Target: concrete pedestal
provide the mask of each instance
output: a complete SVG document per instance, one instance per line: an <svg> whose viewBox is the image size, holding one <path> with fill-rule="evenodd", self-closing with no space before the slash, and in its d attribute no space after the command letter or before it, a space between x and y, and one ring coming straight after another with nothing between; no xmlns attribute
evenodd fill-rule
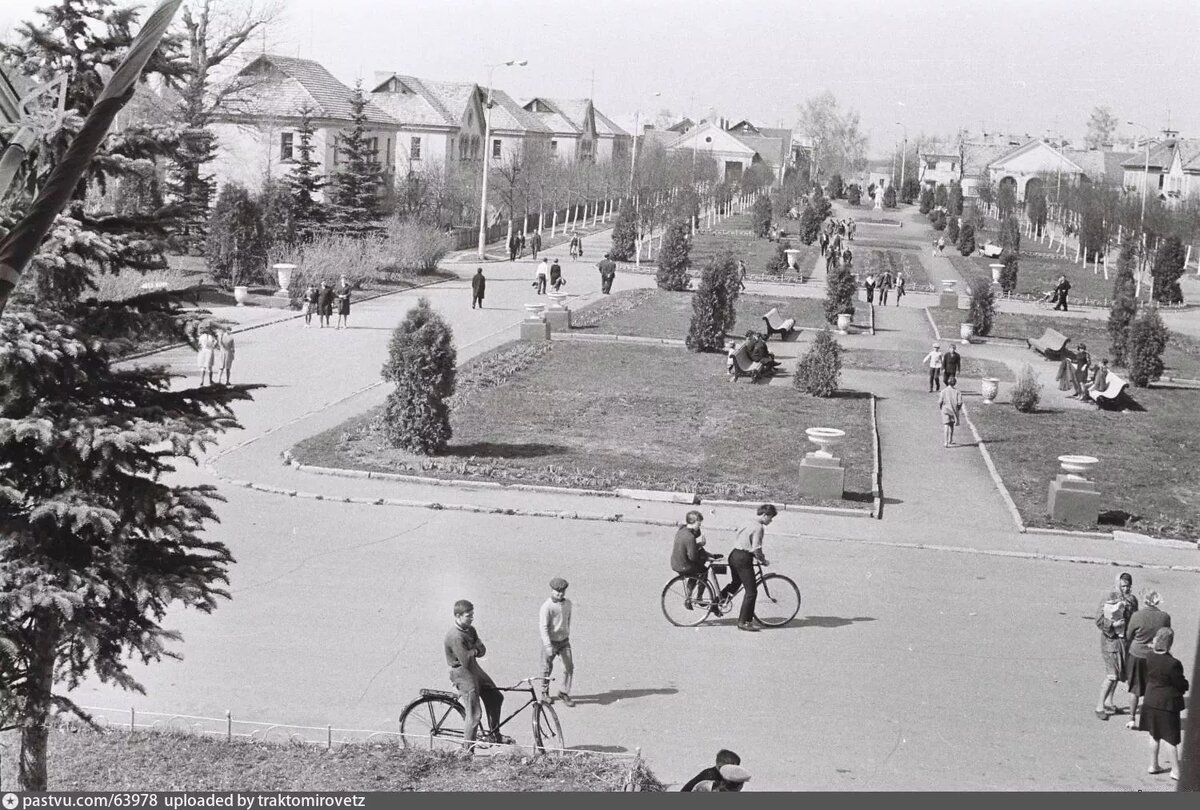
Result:
<svg viewBox="0 0 1200 810"><path fill-rule="evenodd" d="M840 458L820 456L815 453L807 453L801 463L799 470L799 492L808 496L841 499L844 494L844 485L845 471Z"/></svg>
<svg viewBox="0 0 1200 810"><path fill-rule="evenodd" d="M545 321L540 320L535 322L526 321L522 321L520 325L521 329L521 339L527 341L546 341L550 340L551 328L549 323Z"/></svg>
<svg viewBox="0 0 1200 810"><path fill-rule="evenodd" d="M1047 509L1052 519L1063 522L1084 525L1094 525L1097 521L1100 509L1100 494L1093 482L1081 479L1073 479L1064 474L1060 474L1049 484Z"/></svg>
<svg viewBox="0 0 1200 810"><path fill-rule="evenodd" d="M943 291L939 296L939 302L938 306L941 308L958 309L959 303L957 293Z"/></svg>
<svg viewBox="0 0 1200 810"><path fill-rule="evenodd" d="M553 332L563 332L568 331L571 327L571 311L565 308L561 309L550 308L545 312L546 321Z"/></svg>

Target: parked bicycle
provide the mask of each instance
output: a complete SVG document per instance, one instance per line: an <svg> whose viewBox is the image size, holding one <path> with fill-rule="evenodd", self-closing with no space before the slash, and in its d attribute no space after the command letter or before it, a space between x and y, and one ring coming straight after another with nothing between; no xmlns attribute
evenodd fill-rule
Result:
<svg viewBox="0 0 1200 810"><path fill-rule="evenodd" d="M438 749L458 748L462 746L465 726L465 709L456 692L433 689L420 689L420 696L405 707L400 716L400 729L404 747ZM527 693L526 702L502 720L489 738L482 729L482 725L477 726L475 739L481 742L500 742L504 740L500 730L528 707L533 706L532 717L533 746L537 751L550 752L564 750L565 744L558 715L552 706L539 700L534 684L545 682L547 689L550 678L532 676L523 679L510 687L496 687L504 693Z"/></svg>
<svg viewBox="0 0 1200 810"><path fill-rule="evenodd" d="M664 587L661 598L661 605L664 616L675 626L697 626L712 617L720 617L733 610L734 597L720 598L722 585L717 575L728 573L728 564L721 561L724 555L715 555L707 564L707 573L703 575L680 574L671 579ZM793 580L781 574L763 572L762 564L756 558L754 562L758 595L754 617L767 626L776 627L785 625L797 615L801 604L800 590Z"/></svg>

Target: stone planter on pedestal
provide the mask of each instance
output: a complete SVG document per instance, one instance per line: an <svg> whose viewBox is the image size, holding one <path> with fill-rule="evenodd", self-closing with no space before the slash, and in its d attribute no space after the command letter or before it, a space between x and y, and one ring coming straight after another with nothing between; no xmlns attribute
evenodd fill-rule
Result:
<svg viewBox="0 0 1200 810"><path fill-rule="evenodd" d="M1052 519L1056 521L1081 525L1094 525L1099 517L1100 493L1093 483L1085 478L1084 474L1100 461L1095 457L1079 455L1066 455L1057 457L1064 472L1059 474L1049 485L1047 510Z"/></svg>
<svg viewBox="0 0 1200 810"><path fill-rule="evenodd" d="M277 281L280 288L274 295L277 297L290 298L289 288L291 277L297 266L289 263L277 263L271 266L276 274Z"/></svg>
<svg viewBox="0 0 1200 810"><path fill-rule="evenodd" d="M942 281L942 289L940 293L938 306L942 308L958 309L958 297L956 289L957 281L952 279Z"/></svg>
<svg viewBox="0 0 1200 810"><path fill-rule="evenodd" d="M560 292L551 292L547 295L551 303L545 314L545 319L552 331L568 331L571 327L571 311L565 304L568 294Z"/></svg>
<svg viewBox="0 0 1200 810"><path fill-rule="evenodd" d="M549 340L551 327L545 318L545 304L524 304L526 316L521 325L521 340L537 341Z"/></svg>
<svg viewBox="0 0 1200 810"><path fill-rule="evenodd" d="M998 394L999 386L999 382L998 378L985 378L982 380L981 391L982 397L984 404L993 405Z"/></svg>
<svg viewBox="0 0 1200 810"><path fill-rule="evenodd" d="M244 306L249 294L247 285L237 285L232 289L237 306Z"/></svg>
<svg viewBox="0 0 1200 810"><path fill-rule="evenodd" d="M852 320L852 315L845 313L837 315L837 331L842 334L847 334Z"/></svg>
<svg viewBox="0 0 1200 810"><path fill-rule="evenodd" d="M801 252L799 249L787 249L785 252L788 267L794 270L798 270L798 258Z"/></svg>
<svg viewBox="0 0 1200 810"><path fill-rule="evenodd" d="M800 465L799 476L799 490L802 494L818 497L839 499L843 497L845 471L840 458L834 457L830 451L844 440L846 431L829 428L810 428L805 431L809 440L818 446L818 451L806 454Z"/></svg>
<svg viewBox="0 0 1200 810"><path fill-rule="evenodd" d="M989 264L992 275L992 279L993 283L999 284L1001 280L1001 273L1004 267L1004 265L1000 263L993 263Z"/></svg>
<svg viewBox="0 0 1200 810"><path fill-rule="evenodd" d="M962 344L969 344L974 333L974 324L970 323L962 323L960 326L960 336Z"/></svg>

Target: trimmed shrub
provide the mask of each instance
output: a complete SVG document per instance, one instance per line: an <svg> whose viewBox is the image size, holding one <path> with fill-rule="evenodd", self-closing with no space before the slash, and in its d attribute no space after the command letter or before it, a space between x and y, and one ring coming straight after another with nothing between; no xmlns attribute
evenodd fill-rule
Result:
<svg viewBox="0 0 1200 810"><path fill-rule="evenodd" d="M267 278L267 259L261 213L258 206L245 187L235 183L228 183L221 188L209 221L209 230L205 245L205 260L214 280L230 287L244 284L263 283Z"/></svg>
<svg viewBox="0 0 1200 810"><path fill-rule="evenodd" d="M428 299L422 297L393 333L389 349L389 357L382 370L383 380L395 383L395 389L388 395L379 424L392 446L411 452L430 455L442 452L452 435L448 401L454 392L456 377L456 352L451 329L444 319L431 308Z"/></svg>
<svg viewBox="0 0 1200 810"><path fill-rule="evenodd" d="M886 208L897 208L897 198L896 191L894 186L888 186L884 191L883 206Z"/></svg>
<svg viewBox="0 0 1200 810"><path fill-rule="evenodd" d="M845 190L845 186L843 178L839 173L835 173L831 177L828 184L828 197L832 199L839 199L843 197Z"/></svg>
<svg viewBox="0 0 1200 810"><path fill-rule="evenodd" d="M737 290L737 260L732 253L724 251L708 262L702 271L700 284L692 299L693 312L685 342L686 346L693 352L715 352L724 350L726 332L733 327L730 318L734 308L729 298L731 289Z"/></svg>
<svg viewBox="0 0 1200 810"><path fill-rule="evenodd" d="M791 249L791 243L787 240L783 240L778 243L774 253L768 260L765 268L766 274L777 276L782 276L788 268L786 250Z"/></svg>
<svg viewBox="0 0 1200 810"><path fill-rule="evenodd" d="M1026 363L1022 368L1012 392L1011 399L1014 406L1020 413L1031 413L1035 411L1040 400L1042 385L1038 380L1032 366Z"/></svg>
<svg viewBox="0 0 1200 810"><path fill-rule="evenodd" d="M1131 237L1127 236L1122 242L1113 289L1108 322L1108 331L1111 343L1111 352L1114 364L1127 367L1129 330L1138 312L1138 304L1134 274L1134 269L1137 259L1137 242Z"/></svg>
<svg viewBox="0 0 1200 810"><path fill-rule="evenodd" d="M934 206L944 208L948 208L949 195L948 194L948 188L943 184L937 184L934 190Z"/></svg>
<svg viewBox="0 0 1200 810"><path fill-rule="evenodd" d="M958 217L954 216L947 217L942 213L942 218L946 220L946 234L949 241L952 245L957 245L960 232L960 222Z"/></svg>
<svg viewBox="0 0 1200 810"><path fill-rule="evenodd" d="M1014 216L1009 216L1001 222L998 238L999 246L1003 248L1019 252L1021 240L1020 227Z"/></svg>
<svg viewBox="0 0 1200 810"><path fill-rule="evenodd" d="M826 325L816 336L809 350L800 358L793 376L793 387L813 396L826 398L834 395L838 389L840 379L841 361L841 348Z"/></svg>
<svg viewBox="0 0 1200 810"><path fill-rule="evenodd" d="M829 272L827 276L827 289L824 305L824 314L829 324L836 324L837 316L841 314L854 314L857 289L857 283L851 264L843 262Z"/></svg>
<svg viewBox="0 0 1200 810"><path fill-rule="evenodd" d="M768 236L772 222L772 211L771 200L765 195L760 195L755 201L751 210L752 229L756 237L763 238Z"/></svg>
<svg viewBox="0 0 1200 810"><path fill-rule="evenodd" d="M690 278L690 241L688 237L688 226L686 221L677 220L669 225L663 237L659 255L656 279L658 288L669 291L683 291L688 289Z"/></svg>
<svg viewBox="0 0 1200 810"><path fill-rule="evenodd" d="M800 217L800 239L806 245L812 245L819 237L821 225L823 220L818 214L811 201L806 201Z"/></svg>
<svg viewBox="0 0 1200 810"><path fill-rule="evenodd" d="M961 216L963 212L963 196L960 181L954 180L949 183L947 199L947 206L951 215L957 216Z"/></svg>
<svg viewBox="0 0 1200 810"><path fill-rule="evenodd" d="M940 209L935 209L931 214L931 219L932 227L937 231L944 231L948 226L948 219L944 210Z"/></svg>
<svg viewBox="0 0 1200 810"><path fill-rule="evenodd" d="M633 259L636 250L637 224L633 203L629 200L625 200L620 209L617 221L614 227L610 252L610 258L615 261L628 261Z"/></svg>
<svg viewBox="0 0 1200 810"><path fill-rule="evenodd" d="M970 256L976 251L975 230L974 225L967 223L961 226L957 242L959 251L964 256Z"/></svg>
<svg viewBox="0 0 1200 810"><path fill-rule="evenodd" d="M850 183L846 189L846 199L849 205L854 206L860 205L862 193L861 187L856 183Z"/></svg>
<svg viewBox="0 0 1200 810"><path fill-rule="evenodd" d="M1007 294L1015 293L1019 267L1019 257L1016 252L1005 249L1001 252L1000 261L1003 265L1000 275L1000 283L1002 291Z"/></svg>
<svg viewBox="0 0 1200 810"><path fill-rule="evenodd" d="M969 281L970 301L966 322L974 324L974 334L981 336L989 335L994 322L995 310L995 296L991 284L987 279L980 277L971 277Z"/></svg>
<svg viewBox="0 0 1200 810"><path fill-rule="evenodd" d="M1153 282L1153 300L1165 304L1179 304L1183 302L1183 298L1179 280L1183 276L1186 254L1179 236L1171 236L1164 240L1159 247L1151 271Z"/></svg>
<svg viewBox="0 0 1200 810"><path fill-rule="evenodd" d="M922 214L929 214L934 207L934 194L932 190L928 188L924 188L919 195L919 212Z"/></svg>
<svg viewBox="0 0 1200 810"><path fill-rule="evenodd" d="M911 204L919 195L921 188L920 182L915 178L911 177L901 182L901 201L907 204Z"/></svg>
<svg viewBox="0 0 1200 810"><path fill-rule="evenodd" d="M408 276L430 273L436 270L439 263L451 250L450 238L440 229L434 226L417 222L392 219L387 224L380 248L384 263L377 269L383 272Z"/></svg>
<svg viewBox="0 0 1200 810"><path fill-rule="evenodd" d="M1162 356L1168 343L1170 334L1156 308L1151 307L1142 311L1131 324L1128 334L1128 369L1131 384L1140 387L1147 387L1150 382L1160 378L1164 369Z"/></svg>

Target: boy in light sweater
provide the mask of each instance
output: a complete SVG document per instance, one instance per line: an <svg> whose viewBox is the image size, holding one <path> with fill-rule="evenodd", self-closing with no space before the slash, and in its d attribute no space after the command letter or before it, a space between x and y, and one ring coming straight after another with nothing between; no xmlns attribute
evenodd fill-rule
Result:
<svg viewBox="0 0 1200 810"><path fill-rule="evenodd" d="M564 595L569 583L561 577L556 577L550 581L551 595L541 607L539 614L539 628L542 644L542 674L546 679L551 675L555 656L561 657L563 668L562 686L556 697L569 707L574 707L574 702L570 696L574 670L572 651L569 638L572 604ZM541 688L543 702L550 702L548 691L548 681L543 681Z"/></svg>

